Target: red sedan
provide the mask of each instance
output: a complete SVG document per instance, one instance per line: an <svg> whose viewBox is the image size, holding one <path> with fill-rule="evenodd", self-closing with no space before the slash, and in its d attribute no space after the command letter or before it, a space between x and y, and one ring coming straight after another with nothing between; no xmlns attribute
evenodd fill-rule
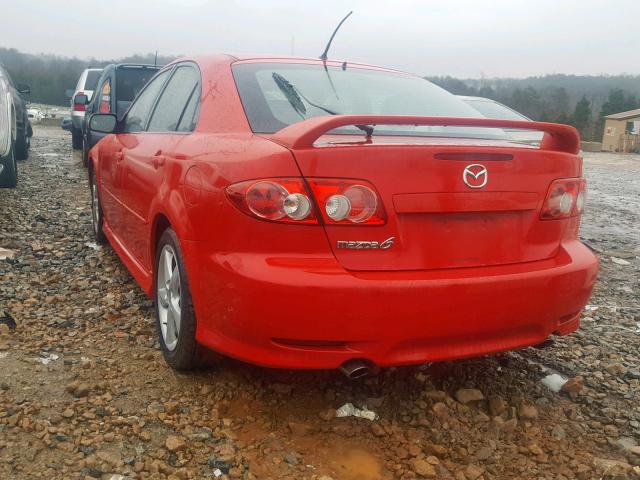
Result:
<svg viewBox="0 0 640 480"><path fill-rule="evenodd" d="M96 114L90 120L91 129L109 133L90 153L90 179L94 230L98 241L109 241L145 292L155 299L158 332L166 361L176 369L195 367L204 348L264 366L294 368L341 368L354 377L374 366L387 366L475 356L538 344L551 337L575 331L599 270L596 257L577 238L585 197L578 135L572 127L546 123L486 119L459 99L419 77L392 70L357 64L294 58L242 58L222 55L180 59L159 72L138 96L121 122L112 115ZM535 130L545 133L540 146L515 143L503 130Z"/></svg>

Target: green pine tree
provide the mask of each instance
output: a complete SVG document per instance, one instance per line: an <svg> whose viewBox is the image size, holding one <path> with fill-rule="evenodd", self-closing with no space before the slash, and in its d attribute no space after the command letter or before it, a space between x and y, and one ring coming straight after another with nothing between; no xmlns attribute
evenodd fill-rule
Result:
<svg viewBox="0 0 640 480"><path fill-rule="evenodd" d="M584 94L576 105L571 120L571 124L577 128L583 138L591 138L591 131L590 131L592 112L591 105Z"/></svg>

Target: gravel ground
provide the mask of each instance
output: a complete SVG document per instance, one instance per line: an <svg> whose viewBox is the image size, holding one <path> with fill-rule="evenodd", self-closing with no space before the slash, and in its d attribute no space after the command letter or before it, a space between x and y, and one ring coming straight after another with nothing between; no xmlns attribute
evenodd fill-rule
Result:
<svg viewBox="0 0 640 480"><path fill-rule="evenodd" d="M640 478L640 280L640 156L589 153L584 163L591 190L581 235L601 258L601 276L580 331L543 350L530 349L472 360L384 370L376 377L351 383L336 372L271 371L228 360L218 367L180 375L164 365L155 336L152 307L110 248L96 248L92 242L88 188L79 155L71 152L69 135L56 128L37 127L30 160L20 163L20 188L0 191L0 249L15 251L14 258L0 259L0 479L81 479L164 478L173 479L229 477L338 480L439 478L461 480L521 478L526 479L583 479ZM336 409L348 402L377 412L378 419L336 418ZM550 390L540 379L555 372L570 379L559 393Z"/></svg>

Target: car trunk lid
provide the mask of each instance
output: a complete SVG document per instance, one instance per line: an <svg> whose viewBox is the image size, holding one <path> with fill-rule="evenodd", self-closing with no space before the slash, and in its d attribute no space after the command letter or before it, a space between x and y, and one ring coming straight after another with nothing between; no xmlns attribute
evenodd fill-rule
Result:
<svg viewBox="0 0 640 480"><path fill-rule="evenodd" d="M308 129L287 140L283 130L271 138L292 148L303 176L307 178L341 178L366 180L375 187L385 208L387 222L382 226L352 225L324 225L325 230L336 258L345 268L353 270L410 270L475 267L535 261L553 257L568 225L565 221L541 221L538 214L553 179L580 176L580 163L570 140L571 130L548 127L557 137L547 140L542 149L490 140L374 136L366 140L353 136L323 135L331 127L335 128L335 117L329 117L326 127L303 139ZM368 124L389 120L358 118L353 121ZM486 121L475 119L457 119L475 126ZM443 121L418 117L415 122ZM388 248L374 248L386 240ZM493 121L487 125L490 129L499 126Z"/></svg>

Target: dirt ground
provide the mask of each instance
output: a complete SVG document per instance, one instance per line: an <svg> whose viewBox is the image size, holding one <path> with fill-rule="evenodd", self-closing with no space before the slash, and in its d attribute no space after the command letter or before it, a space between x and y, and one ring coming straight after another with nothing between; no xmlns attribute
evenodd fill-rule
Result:
<svg viewBox="0 0 640 480"><path fill-rule="evenodd" d="M601 276L580 330L544 350L529 349L479 359L385 370L367 381L351 382L336 372L272 371L229 360L219 367L181 375L164 365L155 335L152 307L109 247L96 248L92 236L86 174L66 132L56 128L37 127L29 160L20 163L20 188L0 191L0 479L41 479L206 478L359 480L433 478L462 480L493 479L582 479L640 478L640 212L640 156L586 153L585 171L590 187L581 235L601 258ZM379 419L336 418L334 410L348 402L375 411ZM570 379L559 393L551 390L540 381L553 372ZM2 253L3 248L14 252L13 259Z"/></svg>

